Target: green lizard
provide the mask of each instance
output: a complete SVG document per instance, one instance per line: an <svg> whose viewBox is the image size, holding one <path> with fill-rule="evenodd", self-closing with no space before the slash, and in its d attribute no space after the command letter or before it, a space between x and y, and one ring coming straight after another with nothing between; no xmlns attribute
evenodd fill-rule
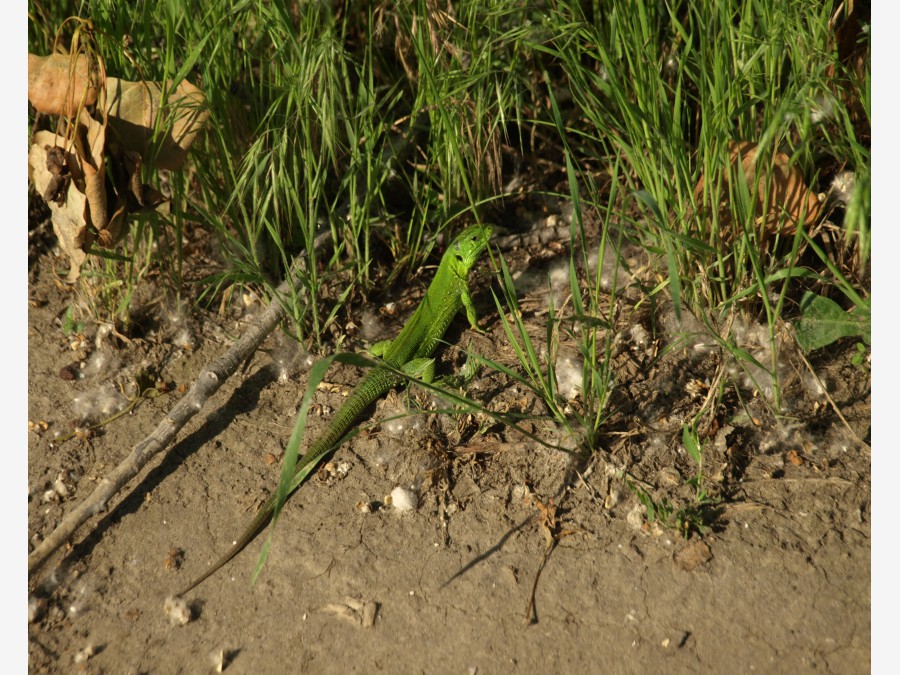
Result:
<svg viewBox="0 0 900 675"><path fill-rule="evenodd" d="M415 312L395 339L378 343L370 350L386 363L408 374L428 381L433 377L434 365L431 356L452 320L460 309L464 309L471 327L480 331L474 306L468 287L468 274L488 244L493 228L489 225L476 225L468 228L456 237L443 256L434 278ZM291 491L298 487L297 476L311 468L325 455L334 449L364 410L389 390L403 381L402 377L389 370L377 367L370 370L335 414L325 431L308 449L296 466ZM274 514L277 492L273 492L238 539L222 557L177 595L183 596L217 571L245 548L266 526Z"/></svg>

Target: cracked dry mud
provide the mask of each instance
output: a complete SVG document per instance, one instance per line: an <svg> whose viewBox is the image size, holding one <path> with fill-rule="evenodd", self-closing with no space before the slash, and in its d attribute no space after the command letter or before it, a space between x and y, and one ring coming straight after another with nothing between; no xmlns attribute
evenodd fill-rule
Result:
<svg viewBox="0 0 900 675"><path fill-rule="evenodd" d="M179 435L176 444L151 462L102 515L94 518L30 580L35 616L29 627L29 669L34 672L193 673L225 668L228 673L327 672L465 673L868 672L870 643L870 456L809 383L803 364L788 362L785 417L778 421L750 389L724 396L704 442L706 483L719 500L706 533L686 539L673 528L650 525L622 470L655 498L690 504L692 464L681 447L681 423L699 407L723 357L696 345L664 353L672 334L654 332L648 313L622 311L614 353L617 385L600 451L586 459L548 449L486 418L418 415L396 425L376 423L408 398L403 392L380 403L363 428L289 501L275 533L269 560L255 587L248 584L264 537L187 597L195 618L185 626L172 626L162 611L163 600L221 555L277 481L280 454L289 437L307 378L295 355L286 380L278 380L292 357L285 338L272 335L241 376L232 377ZM102 338L88 325L84 343L64 336L58 322L72 298L53 278L59 260L43 251L31 263L29 326L29 549L153 428L203 366L223 352L259 306L217 313L197 310L187 322L193 348L179 348L157 304L130 343ZM90 437L52 444L53 433L70 431L74 398L135 374L144 367L175 387ZM870 373L850 364L852 345L839 344L811 362L858 437L869 439ZM490 335L475 336L456 321L448 339L512 367L515 360L492 307L485 263L475 280L475 300ZM544 414L532 395L483 369L468 393L496 410ZM316 434L360 375L353 368L333 368L318 395L307 433ZM91 376L69 382L59 375L99 349L115 362ZM424 289L421 281L401 291L396 317L384 319L385 337L393 336ZM532 335L544 335L540 282L520 300ZM420 498L417 510L401 513L383 503L396 485L413 486ZM546 263L510 252L511 266L546 274ZM534 419L528 428L542 438L566 440L551 423ZM461 356L444 350L439 367L445 373L461 366ZM550 531L557 543L544 561ZM153 298L152 286L136 302Z"/></svg>

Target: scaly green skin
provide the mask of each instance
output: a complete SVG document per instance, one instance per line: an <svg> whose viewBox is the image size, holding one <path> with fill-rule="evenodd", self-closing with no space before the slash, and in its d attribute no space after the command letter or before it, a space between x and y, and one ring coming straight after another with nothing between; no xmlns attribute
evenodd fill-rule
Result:
<svg viewBox="0 0 900 675"><path fill-rule="evenodd" d="M479 331L475 310L468 287L468 274L488 244L492 231L491 225L469 227L456 237L445 253L424 298L395 340L377 345L379 354L386 363L407 373L422 372L422 366L434 351L452 320L460 309L464 309L471 327ZM294 474L295 478L307 467L318 462L322 457L334 449L365 409L389 390L402 382L404 378L386 369L373 368L355 388L346 401L335 414L326 430L310 447L297 464ZM277 494L273 492L235 543L219 560L177 595L184 595L217 571L246 547L264 528L273 516Z"/></svg>

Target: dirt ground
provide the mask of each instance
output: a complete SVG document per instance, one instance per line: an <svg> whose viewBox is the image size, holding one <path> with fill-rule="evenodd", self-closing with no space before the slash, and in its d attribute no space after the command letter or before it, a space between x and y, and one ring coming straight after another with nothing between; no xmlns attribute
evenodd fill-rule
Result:
<svg viewBox="0 0 900 675"><path fill-rule="evenodd" d="M852 365L853 343L841 343L812 355L811 364L851 429L843 423L799 356L785 350L783 415L777 417L725 356L660 306L654 315L627 290L622 293L613 354L616 384L599 450L588 458L551 450L485 417L422 414L378 425L409 400L402 391L380 403L357 434L289 501L276 529L267 565L254 587L249 582L264 536L187 597L194 618L184 626L171 625L163 601L220 556L275 484L306 381L306 358L283 336L272 335L245 370L228 381L167 449L30 580L29 667L30 672L167 673L227 672L572 673L808 672L862 674L870 669L870 449L870 382L869 367ZM134 300L142 315L127 342L92 325L66 337L60 323L73 295L55 279L64 262L39 245L30 261L28 366L29 454L28 550L41 540L155 427L206 363L221 355L261 309L234 298L222 311L199 310L175 323L155 298L152 282ZM530 245L505 253L523 285L522 312L534 336L544 335L546 274L565 257L564 246ZM54 443L83 414L101 415L116 407L115 387L144 369L173 389L89 436ZM514 368L516 363L491 298L486 260L474 278L475 301L488 335L475 335L458 319L447 338ZM682 423L699 409L718 373L732 383L704 426L704 481L714 502L698 507L689 481L698 471L682 446ZM467 392L493 409L545 416L546 412L528 391L483 368ZM307 433L317 434L360 375L354 368L335 366L317 396ZM426 277L390 298L372 298L372 308L396 301L396 315L356 320L383 339L393 336L424 291ZM680 510L704 530L685 538L672 523L651 522L638 494ZM396 485L413 488L419 507L403 513L385 501ZM544 418L524 422L537 437L565 443L564 433ZM463 358L444 350L438 369L453 372ZM741 328L749 345L756 328ZM346 345L362 348L361 334Z"/></svg>

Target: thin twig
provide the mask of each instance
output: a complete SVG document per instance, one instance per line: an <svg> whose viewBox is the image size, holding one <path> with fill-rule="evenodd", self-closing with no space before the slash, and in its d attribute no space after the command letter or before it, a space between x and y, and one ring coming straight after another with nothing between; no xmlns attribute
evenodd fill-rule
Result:
<svg viewBox="0 0 900 675"><path fill-rule="evenodd" d="M77 529L92 516L105 510L111 498L123 488L125 484L137 475L147 462L168 446L185 424L200 411L209 399L220 387L254 352L286 315L286 305L279 298L288 294L291 289L291 277L287 278L278 288L268 307L254 324L250 326L225 354L202 370L186 396L178 402L150 434L136 445L128 457L103 478L93 492L68 514L52 533L28 555L28 570L30 575L40 568L54 552L70 539ZM316 236L313 245L317 251L330 237L330 232L326 231ZM302 270L305 264L305 251L294 259L291 269L295 271Z"/></svg>

